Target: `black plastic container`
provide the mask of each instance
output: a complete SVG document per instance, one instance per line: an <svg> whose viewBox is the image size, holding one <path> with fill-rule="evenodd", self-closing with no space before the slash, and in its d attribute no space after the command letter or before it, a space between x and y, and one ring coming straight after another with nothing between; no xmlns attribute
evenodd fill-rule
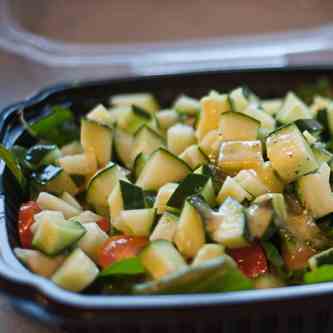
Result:
<svg viewBox="0 0 333 333"><path fill-rule="evenodd" d="M43 321L61 326L82 328L93 331L104 328L113 330L123 328L146 331L178 331L188 329L201 331L242 332L312 332L330 332L333 327L331 312L333 304L333 283L304 286L289 287L269 290L234 292L222 294L206 294L155 296L107 296L75 294L60 289L47 280L30 273L21 265L12 252L12 248L18 245L17 224L17 211L22 199L19 190L12 177L2 164L0 171L1 190L0 197L0 247L3 260L0 260L0 292L9 296L20 310ZM48 88L31 98L4 109L0 114L0 139L7 147L18 141L29 145L28 138L24 133L19 121L19 112L23 111L26 118L31 119L41 114L47 106L58 104L69 104L78 117L85 113L98 103L106 102L111 94L145 91L153 92L165 106L182 92L198 98L212 89L225 92L239 85L249 85L259 96L268 97L280 96L304 83L310 83L322 77L333 79L333 68L291 68L287 69L270 69L183 74L102 81L76 83Z"/></svg>

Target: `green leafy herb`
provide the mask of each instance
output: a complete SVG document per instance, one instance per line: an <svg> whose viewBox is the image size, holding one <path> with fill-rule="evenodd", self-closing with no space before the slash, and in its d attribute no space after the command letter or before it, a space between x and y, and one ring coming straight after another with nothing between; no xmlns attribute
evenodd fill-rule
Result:
<svg viewBox="0 0 333 333"><path fill-rule="evenodd" d="M26 160L26 155L27 149L23 147L18 145L14 145L11 150L11 151L14 155L16 159L20 165L25 175L29 174L29 173L32 168L31 164Z"/></svg>
<svg viewBox="0 0 333 333"><path fill-rule="evenodd" d="M20 163L25 160L25 157L27 150L26 148L18 145L14 145L11 149L11 151L14 155L18 162Z"/></svg>
<svg viewBox="0 0 333 333"><path fill-rule="evenodd" d="M133 292L137 294L162 294L185 293L220 292L253 289L252 281L246 277L240 272L231 258L227 256L222 256L215 259L210 260L197 266L190 267L186 267L176 272L167 275L158 280L137 284L133 287Z"/></svg>
<svg viewBox="0 0 333 333"><path fill-rule="evenodd" d="M238 268L230 268L222 275L217 277L216 281L220 286L219 291L228 292L233 291L248 290L253 288L253 284L251 280L244 275ZM212 283L212 289L207 289L208 292L215 292L215 288Z"/></svg>
<svg viewBox="0 0 333 333"><path fill-rule="evenodd" d="M51 143L61 146L78 138L79 134L79 130L74 121L74 117L70 109L60 106L54 106L49 114L41 118L37 121L32 124L27 123L22 114L21 119L24 126L29 133L33 136Z"/></svg>
<svg viewBox="0 0 333 333"><path fill-rule="evenodd" d="M23 171L19 163L19 162L13 153L2 145L0 143L0 159L4 161L6 165L14 176L22 188L23 189L25 189L26 181Z"/></svg>
<svg viewBox="0 0 333 333"><path fill-rule="evenodd" d="M32 131L38 134L46 134L48 130L52 127L56 127L62 125L65 121L69 121L73 119L73 116L71 111L67 108L62 107L58 106L56 106L52 108L52 112L48 115L42 118L38 121L32 124L30 127Z"/></svg>
<svg viewBox="0 0 333 333"><path fill-rule="evenodd" d="M192 284L187 287L183 287L184 292L199 293L206 292L204 293L219 292L225 292L245 290L252 289L253 285L250 279L245 276L238 268L234 267L229 267L226 269L217 271L207 275L203 278ZM182 293L182 291L178 291L178 292Z"/></svg>
<svg viewBox="0 0 333 333"><path fill-rule="evenodd" d="M304 278L304 283L308 284L324 282L333 281L333 265L323 265L313 271L305 273Z"/></svg>
<svg viewBox="0 0 333 333"><path fill-rule="evenodd" d="M139 258L137 257L131 257L114 263L102 271L99 275L100 277L123 276L143 274L145 270Z"/></svg>

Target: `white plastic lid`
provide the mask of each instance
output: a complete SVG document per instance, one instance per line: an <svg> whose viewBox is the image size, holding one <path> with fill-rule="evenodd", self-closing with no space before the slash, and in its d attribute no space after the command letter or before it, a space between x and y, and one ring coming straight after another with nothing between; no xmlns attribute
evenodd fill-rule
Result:
<svg viewBox="0 0 333 333"><path fill-rule="evenodd" d="M175 2L146 1L134 2L130 0L97 2L85 1L42 1L36 6L23 0L4 1L0 2L0 46L8 52L24 57L28 61L48 69L54 78L63 80L74 79L144 75L225 69L268 67L283 67L290 64L299 65L331 62L332 57L333 25L317 25L325 11L325 3L320 3L321 8L319 15L312 6L317 5L315 1L296 1L296 7L300 13L288 14L288 6L273 1L261 9L251 1L221 6L218 1L189 3L185 6ZM252 35L248 34L259 32L262 24L266 24L271 33ZM268 13L267 6L276 17L271 23L269 17L261 18ZM249 22L238 22L244 17L244 13L249 13ZM296 28L288 32L271 32L288 28ZM104 31L109 27L117 27L117 31ZM106 20L116 20L114 24L108 24ZM234 11L238 5L241 12ZM214 19L216 24L207 24ZM257 17L257 22L253 22L253 16ZM289 19L280 20L283 15ZM206 25L214 27L205 30ZM231 38L230 34L239 35ZM248 36L241 37L242 32ZM236 16L242 12L241 18ZM59 25L64 29L56 29ZM195 7L195 11L188 7Z"/></svg>

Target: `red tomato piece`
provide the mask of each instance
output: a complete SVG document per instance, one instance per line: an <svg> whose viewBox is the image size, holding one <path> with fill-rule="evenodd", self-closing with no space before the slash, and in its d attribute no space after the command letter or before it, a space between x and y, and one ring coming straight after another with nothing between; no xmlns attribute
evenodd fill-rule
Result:
<svg viewBox="0 0 333 333"><path fill-rule="evenodd" d="M99 264L102 268L106 268L116 261L135 256L148 244L148 240L144 237L139 237L123 235L118 235L109 238L103 245L100 251L99 258Z"/></svg>
<svg viewBox="0 0 333 333"><path fill-rule="evenodd" d="M99 227L105 232L108 233L110 228L110 223L108 219L106 218L102 218L96 222Z"/></svg>
<svg viewBox="0 0 333 333"><path fill-rule="evenodd" d="M240 269L246 276L250 278L254 278L268 271L268 266L266 257L263 248L258 244L254 244L247 247L235 249L230 249L228 252L232 258L236 261Z"/></svg>
<svg viewBox="0 0 333 333"><path fill-rule="evenodd" d="M34 219L34 215L40 212L41 210L37 203L33 201L29 201L29 202L22 204L19 211L18 225L19 231L19 236L22 247L27 248L31 248L33 235L30 229L31 225L35 222Z"/></svg>

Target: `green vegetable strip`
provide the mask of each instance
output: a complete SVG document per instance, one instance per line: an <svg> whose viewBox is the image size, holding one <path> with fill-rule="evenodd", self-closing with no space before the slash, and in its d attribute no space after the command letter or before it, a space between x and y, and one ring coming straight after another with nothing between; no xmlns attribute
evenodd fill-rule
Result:
<svg viewBox="0 0 333 333"><path fill-rule="evenodd" d="M137 257L131 257L133 258L129 258L118 261L114 263L110 266L103 270L99 275L99 277L104 277L102 278L123 275L133 275L142 274L146 271L145 270L139 258Z"/></svg>
<svg viewBox="0 0 333 333"><path fill-rule="evenodd" d="M304 283L309 284L333 281L333 265L323 265L315 270L310 272L305 273L304 278Z"/></svg>
<svg viewBox="0 0 333 333"><path fill-rule="evenodd" d="M20 185L22 189L25 189L26 184L26 180L23 173L22 169L19 163L12 152L7 149L1 144L0 145L0 156L1 160L3 160Z"/></svg>
<svg viewBox="0 0 333 333"><path fill-rule="evenodd" d="M54 106L49 114L43 117L32 124L28 124L21 113L21 120L23 125L28 132L33 136L51 143L61 146L79 137L79 132L77 127L74 122L74 118L73 114L70 109L60 106Z"/></svg>

